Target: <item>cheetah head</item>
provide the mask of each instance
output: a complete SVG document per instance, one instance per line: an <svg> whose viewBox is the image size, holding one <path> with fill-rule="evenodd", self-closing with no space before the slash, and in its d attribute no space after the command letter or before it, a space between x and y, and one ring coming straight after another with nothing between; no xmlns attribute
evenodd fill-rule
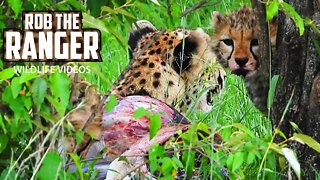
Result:
<svg viewBox="0 0 320 180"><path fill-rule="evenodd" d="M259 67L258 53L259 49L258 34L259 36L259 28L255 13L254 11L244 6L243 8L235 12L225 15L215 12L212 13L212 24L214 28L213 38L211 46L216 55L218 60L224 67L228 67L231 71L234 74L242 76L253 74ZM270 24L270 30L271 44L274 45L275 43L276 32L277 28L276 24L276 20L272 20Z"/></svg>

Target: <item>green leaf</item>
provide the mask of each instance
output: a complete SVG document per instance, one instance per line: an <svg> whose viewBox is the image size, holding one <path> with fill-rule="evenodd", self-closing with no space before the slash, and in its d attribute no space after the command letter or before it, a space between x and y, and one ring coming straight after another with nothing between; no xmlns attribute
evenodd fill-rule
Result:
<svg viewBox="0 0 320 180"><path fill-rule="evenodd" d="M295 10L291 5L285 2L282 2L281 4L285 12L292 18L299 30L300 37L301 36L302 36L304 32L305 28L304 27L304 21L302 17L301 19L301 17Z"/></svg>
<svg viewBox="0 0 320 180"><path fill-rule="evenodd" d="M278 75L274 75L271 80L270 87L268 93L268 102L267 106L269 110L272 107L274 96L275 91L276 87L278 81L280 76Z"/></svg>
<svg viewBox="0 0 320 180"><path fill-rule="evenodd" d="M15 114L15 118L19 118L24 114L22 113L26 113L24 106L23 108L24 102L23 104L22 98L18 97L19 98L14 99L12 95L11 88L10 86L7 86L3 92L2 95L2 100L8 104L9 104L10 109L12 109L13 110Z"/></svg>
<svg viewBox="0 0 320 180"><path fill-rule="evenodd" d="M164 158L162 157L166 157L165 151L164 147L159 145L160 144L155 143L155 144L151 146L148 153L150 169L150 172L153 173L158 170L159 166L159 159Z"/></svg>
<svg viewBox="0 0 320 180"><path fill-rule="evenodd" d="M266 7L266 15L267 13L266 20L268 21L272 19L278 12L279 8L279 2L276 0L272 1L271 0L271 3L268 3Z"/></svg>
<svg viewBox="0 0 320 180"><path fill-rule="evenodd" d="M293 136L293 137L297 138L302 142L306 144L310 147L315 150L319 153L320 153L320 145L316 140L309 136L308 135L295 133Z"/></svg>
<svg viewBox="0 0 320 180"><path fill-rule="evenodd" d="M137 111L136 109L133 115L131 116L134 118L140 118L149 114L145 109L141 107L142 108L138 108Z"/></svg>
<svg viewBox="0 0 320 180"><path fill-rule="evenodd" d="M173 168L172 164L172 160L168 157L165 157L161 159L162 164L161 166L161 170L162 172L171 174Z"/></svg>
<svg viewBox="0 0 320 180"><path fill-rule="evenodd" d="M7 130L5 125L3 121L2 115L0 115L0 126L1 126L4 133L5 135L7 132Z"/></svg>
<svg viewBox="0 0 320 180"><path fill-rule="evenodd" d="M0 134L0 155L6 147L8 143L9 139L6 135L2 134Z"/></svg>
<svg viewBox="0 0 320 180"><path fill-rule="evenodd" d="M31 97L29 96L20 96L26 109L29 110L30 110L32 104Z"/></svg>
<svg viewBox="0 0 320 180"><path fill-rule="evenodd" d="M226 128L225 128L221 130L221 134L223 141L229 141L232 133L232 128L228 128L230 127Z"/></svg>
<svg viewBox="0 0 320 180"><path fill-rule="evenodd" d="M110 20L111 18L110 22L111 21L115 24L117 24L122 26L126 26L129 25L122 21L122 19L124 19L119 16L111 16Z"/></svg>
<svg viewBox="0 0 320 180"><path fill-rule="evenodd" d="M182 163L179 159L174 156L173 158L172 156L172 159L176 166L180 168L183 168L183 164Z"/></svg>
<svg viewBox="0 0 320 180"><path fill-rule="evenodd" d="M234 172L240 168L243 163L244 162L246 153L244 152L237 152L234 156L233 162L232 165L232 171Z"/></svg>
<svg viewBox="0 0 320 180"><path fill-rule="evenodd" d="M195 153L192 151L184 151L182 155L182 161L185 167L185 171L186 171L188 177L191 177L194 169L194 167Z"/></svg>
<svg viewBox="0 0 320 180"><path fill-rule="evenodd" d="M290 124L293 128L294 129L299 133L303 134L301 133L303 133L301 129L299 128L297 124L291 121L290 120Z"/></svg>
<svg viewBox="0 0 320 180"><path fill-rule="evenodd" d="M280 130L276 128L275 130L275 134L278 134L285 139L287 139L284 133Z"/></svg>
<svg viewBox="0 0 320 180"><path fill-rule="evenodd" d="M154 11L150 10L150 5L145 3L142 3L142 1L135 1L134 5L138 8L141 12L142 13L148 16L150 16L150 19L152 19L154 23L158 25L158 27L166 27L166 25L163 20L163 19L159 13L155 13Z"/></svg>
<svg viewBox="0 0 320 180"><path fill-rule="evenodd" d="M0 72L0 79L3 80L9 79L13 77L15 73L13 68L8 68L6 69L5 69Z"/></svg>
<svg viewBox="0 0 320 180"><path fill-rule="evenodd" d="M19 17L18 16L21 11L22 4L21 0L7 0L8 4L13 11L14 11L15 15L15 17Z"/></svg>
<svg viewBox="0 0 320 180"><path fill-rule="evenodd" d="M108 112L112 111L117 104L117 100L116 96L111 94L109 97L108 101L105 107L106 112Z"/></svg>
<svg viewBox="0 0 320 180"><path fill-rule="evenodd" d="M61 158L57 153L53 152L48 152L45 157L41 167L38 173L37 172L37 177L41 180L56 180L59 174L59 170L61 166L62 159Z"/></svg>
<svg viewBox="0 0 320 180"><path fill-rule="evenodd" d="M130 13L123 9L118 9L116 12L129 17L135 19L135 17Z"/></svg>
<svg viewBox="0 0 320 180"><path fill-rule="evenodd" d="M75 135L76 139L76 143L79 144L82 142L84 135L84 131L78 130L80 131L77 131Z"/></svg>
<svg viewBox="0 0 320 180"><path fill-rule="evenodd" d="M155 136L161 127L162 121L159 115L157 114L153 114L149 116L150 122L150 134L149 136L150 140Z"/></svg>
<svg viewBox="0 0 320 180"><path fill-rule="evenodd" d="M32 87L32 97L35 104L39 107L42 103L44 100L45 94L46 96L47 88L47 84L45 79L41 78L38 78L33 82Z"/></svg>
<svg viewBox="0 0 320 180"><path fill-rule="evenodd" d="M73 160L77 168L78 172L79 173L82 180L84 179L84 176L82 170L82 165L80 159L80 158L77 154L73 153L70 153L70 156Z"/></svg>
<svg viewBox="0 0 320 180"><path fill-rule="evenodd" d="M261 160L262 158L262 157L259 151L253 151L253 152L258 159Z"/></svg>
<svg viewBox="0 0 320 180"><path fill-rule="evenodd" d="M80 11L81 10L82 11L86 11L86 7L79 2L80 1L74 0L67 0L68 4L69 4L75 8L76 9Z"/></svg>
<svg viewBox="0 0 320 180"><path fill-rule="evenodd" d="M249 152L248 155L246 162L246 163L251 164L254 162L255 162L255 154L253 152Z"/></svg>
<svg viewBox="0 0 320 180"><path fill-rule="evenodd" d="M198 134L200 134L200 132L203 132L209 134L212 132L209 128L207 124L202 122L201 122L197 124L197 130L199 130Z"/></svg>
<svg viewBox="0 0 320 180"><path fill-rule="evenodd" d="M22 84L19 83L20 79L19 81L19 77L16 77L12 79L11 84L11 91L14 99L16 99L19 94L20 91L22 87Z"/></svg>
<svg viewBox="0 0 320 180"><path fill-rule="evenodd" d="M112 14L116 13L114 9L113 9L108 6L102 6L101 9L102 12L107 12L111 14Z"/></svg>
<svg viewBox="0 0 320 180"><path fill-rule="evenodd" d="M57 100L52 97L48 95L45 96L47 100L48 100L50 104L52 104L55 108L56 109L58 110L60 105L59 104L58 100Z"/></svg>
<svg viewBox="0 0 320 180"><path fill-rule="evenodd" d="M302 36L303 35L305 30L304 23L303 19L299 16L295 18L298 18L296 19L296 23L299 29L300 36Z"/></svg>
<svg viewBox="0 0 320 180"><path fill-rule="evenodd" d="M16 175L16 171L11 169L10 170L11 166L8 166L1 172L0 179L9 180L13 180L17 179Z"/></svg>
<svg viewBox="0 0 320 180"><path fill-rule="evenodd" d="M43 106L42 107L43 109L39 112L36 113L47 121L50 122L48 121L54 122L58 121L58 118L54 116L51 116L53 115L49 112L46 112L45 109L49 107Z"/></svg>
<svg viewBox="0 0 320 180"><path fill-rule="evenodd" d="M24 72L26 73L23 73L21 74L19 82L22 83L24 83L35 78L38 74L39 73Z"/></svg>
<svg viewBox="0 0 320 180"><path fill-rule="evenodd" d="M100 20L91 16L86 13L82 13L83 18L82 21L84 27L87 27L99 29L101 31L106 32L104 33L109 33L105 25L104 25L103 21Z"/></svg>
<svg viewBox="0 0 320 180"><path fill-rule="evenodd" d="M234 160L234 154L230 154L227 159L227 163L226 161L227 167L228 169L232 169L232 165Z"/></svg>
<svg viewBox="0 0 320 180"><path fill-rule="evenodd" d="M287 104L286 105L286 106L282 114L280 121L280 124L284 119L286 113L287 113L292 102L293 94L294 96L295 89L293 89L290 97Z"/></svg>
<svg viewBox="0 0 320 180"><path fill-rule="evenodd" d="M256 136L252 133L254 132L250 132L252 131L243 125L244 124L238 123L234 123L233 126L238 128L243 131L251 137L255 137Z"/></svg>
<svg viewBox="0 0 320 180"><path fill-rule="evenodd" d="M278 163L280 167L281 170L284 170L286 166L285 158L281 156L278 158Z"/></svg>
<svg viewBox="0 0 320 180"><path fill-rule="evenodd" d="M69 102L70 92L70 81L68 77L65 73L55 73L50 75L50 88L54 98L58 103L59 105L55 107L58 112L61 116L63 116L66 110L67 106Z"/></svg>
<svg viewBox="0 0 320 180"><path fill-rule="evenodd" d="M267 155L267 161L268 167L274 170L276 169L276 159L274 154L271 153ZM279 152L280 154L280 151Z"/></svg>
<svg viewBox="0 0 320 180"><path fill-rule="evenodd" d="M112 26L110 25L106 27L109 33L110 32L115 38L116 36L116 38L122 47L126 49L127 45L126 39L124 37L118 30L117 26L112 25L114 26Z"/></svg>

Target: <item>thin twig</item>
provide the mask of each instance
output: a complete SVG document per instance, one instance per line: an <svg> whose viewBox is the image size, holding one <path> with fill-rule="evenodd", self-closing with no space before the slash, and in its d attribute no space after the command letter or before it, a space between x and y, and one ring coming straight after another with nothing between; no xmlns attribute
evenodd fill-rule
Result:
<svg viewBox="0 0 320 180"><path fill-rule="evenodd" d="M126 3L119 7L113 9L113 11L116 11L122 8L128 7L134 5L129 3L131 3L131 0L128 0ZM97 18L100 19L104 18L110 15L112 13L108 13L104 15L102 15L99 17Z"/></svg>
<svg viewBox="0 0 320 180"><path fill-rule="evenodd" d="M34 136L32 136L32 137L25 148L23 150L20 154L19 156L12 166L10 166L6 176L5 179L7 179L11 172L18 162L23 155L26 150L29 149L29 148L36 139L37 139L41 132L39 132Z"/></svg>
<svg viewBox="0 0 320 180"><path fill-rule="evenodd" d="M101 157L95 157L93 158L89 158L80 160L80 162L88 162L96 160L102 160L106 163L111 163L112 161L105 159L107 158ZM68 168L66 167L76 164L73 162L69 162L71 163L66 163L68 164L64 165L64 168Z"/></svg>
<svg viewBox="0 0 320 180"><path fill-rule="evenodd" d="M18 178L19 174L26 168L23 168L23 165L32 158L39 154L40 153L42 153L40 152L44 150L40 149L36 151L29 155L24 159L23 160L20 164L19 169L18 167L18 172L16 174L15 178Z"/></svg>
<svg viewBox="0 0 320 180"><path fill-rule="evenodd" d="M142 166L146 164L146 162L144 162L136 166L124 175L119 179L123 179L130 174L135 171Z"/></svg>
<svg viewBox="0 0 320 180"><path fill-rule="evenodd" d="M180 18L183 17L192 11L196 10L203 7L209 6L213 6L220 3L221 1L222 0L212 3L208 4L206 3L209 3L209 0L204 0L202 1L201 1L193 6L187 9L182 13L181 12Z"/></svg>
<svg viewBox="0 0 320 180"><path fill-rule="evenodd" d="M66 116L64 116L55 124L54 125L48 132L48 133L41 144L39 149L45 149L44 147L47 142L52 134L53 136L53 138L51 138L51 141L45 152L40 160L37 160L35 164L36 164L34 171L33 169L33 174L31 178L32 179L34 178L40 167L46 155L49 151L52 146L53 146L57 139L56 137L57 137L60 131L62 125L64 121ZM41 152L40 150L39 152Z"/></svg>

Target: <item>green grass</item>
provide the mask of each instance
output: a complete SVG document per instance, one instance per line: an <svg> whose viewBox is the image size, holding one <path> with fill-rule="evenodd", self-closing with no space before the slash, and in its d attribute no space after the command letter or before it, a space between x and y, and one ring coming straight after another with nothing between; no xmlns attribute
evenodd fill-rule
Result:
<svg viewBox="0 0 320 180"><path fill-rule="evenodd" d="M234 123L241 123L249 127L260 136L260 135L264 135L271 134L271 124L269 120L263 115L262 115L260 111L255 108L247 94L242 78L234 75L228 74L226 80L226 84L224 90L220 96L215 97L212 104L213 108L211 112L206 114L198 113L193 113L188 117L192 120L205 122L216 128L226 125Z"/></svg>

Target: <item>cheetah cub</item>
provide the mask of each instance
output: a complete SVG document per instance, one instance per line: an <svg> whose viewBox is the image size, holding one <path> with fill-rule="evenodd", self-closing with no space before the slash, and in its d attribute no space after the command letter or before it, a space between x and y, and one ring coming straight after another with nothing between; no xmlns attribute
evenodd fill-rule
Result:
<svg viewBox="0 0 320 180"><path fill-rule="evenodd" d="M214 30L212 38L211 47L215 53L219 62L225 67L230 69L232 73L244 77L247 89L253 102L262 112L266 112L268 88L268 81L258 73L259 67L259 44L258 39L260 29L257 18L254 10L244 7L237 11L224 15L217 12L212 12L212 23ZM277 22L274 18L270 23L270 35L271 47L275 46L277 30Z"/></svg>

